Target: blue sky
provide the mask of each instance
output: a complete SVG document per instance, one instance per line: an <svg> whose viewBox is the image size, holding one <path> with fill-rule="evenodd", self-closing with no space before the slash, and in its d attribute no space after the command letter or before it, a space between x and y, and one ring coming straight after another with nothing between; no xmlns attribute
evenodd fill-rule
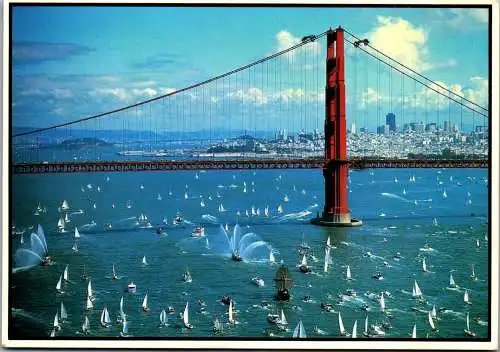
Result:
<svg viewBox="0 0 500 352"><path fill-rule="evenodd" d="M44 7L25 6L13 8L13 126L45 126L108 110L191 84L257 59L295 42L305 35L323 32L329 27L343 26L351 32L370 39L374 46L466 97L487 106L488 68L488 35L487 10L476 9L320 8L201 8L161 7ZM388 91L382 87L378 92L372 82L359 82L354 93L351 80L347 82L351 93L348 119L355 120L363 109L370 116L374 115L374 100L385 101ZM243 100L247 93L263 97L259 106L267 105L270 110L271 95L283 99L279 92L262 92L251 90L250 81L246 91L224 93L233 98ZM318 43L321 56L325 47ZM289 81L290 87L281 88L298 89ZM304 90L317 88L302 86ZM369 126L377 123L372 118Z"/></svg>

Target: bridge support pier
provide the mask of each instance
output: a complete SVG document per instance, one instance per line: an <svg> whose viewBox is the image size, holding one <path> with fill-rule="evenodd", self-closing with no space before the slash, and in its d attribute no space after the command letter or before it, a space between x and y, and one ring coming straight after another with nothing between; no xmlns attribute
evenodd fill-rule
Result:
<svg viewBox="0 0 500 352"><path fill-rule="evenodd" d="M335 31L331 30L327 33L326 87L325 96L325 155L326 163L323 169L323 173L325 180L325 204L323 214L311 220L311 224L333 227L360 226L363 222L352 218L348 208L347 199L347 180L348 174L346 122L345 109L345 88L344 65L344 30L339 27Z"/></svg>

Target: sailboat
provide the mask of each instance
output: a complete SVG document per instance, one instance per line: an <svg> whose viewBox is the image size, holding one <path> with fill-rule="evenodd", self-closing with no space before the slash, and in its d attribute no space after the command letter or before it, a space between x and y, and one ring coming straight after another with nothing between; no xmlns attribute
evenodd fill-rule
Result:
<svg viewBox="0 0 500 352"><path fill-rule="evenodd" d="M255 208L252 204L251 210L251 214L252 216L256 216L257 215L256 212Z"/></svg>
<svg viewBox="0 0 500 352"><path fill-rule="evenodd" d="M277 209L277 211L279 214L283 213L283 208L281 204L280 204Z"/></svg>
<svg viewBox="0 0 500 352"><path fill-rule="evenodd" d="M324 267L324 271L325 273L328 272L328 266L330 262L330 249L327 247L325 250Z"/></svg>
<svg viewBox="0 0 500 352"><path fill-rule="evenodd" d="M364 329L363 334L363 336L368 337L370 337L371 336L369 331L368 316L368 314L365 319Z"/></svg>
<svg viewBox="0 0 500 352"><path fill-rule="evenodd" d="M283 199L284 201L285 202L289 202L289 198L286 194Z"/></svg>
<svg viewBox="0 0 500 352"><path fill-rule="evenodd" d="M479 279L478 278L475 273L475 268L474 264L471 265L472 268L472 272L470 276L469 277L470 279L475 281Z"/></svg>
<svg viewBox="0 0 500 352"><path fill-rule="evenodd" d="M54 318L53 325L54 329L60 330L61 328L59 322L58 315L58 311L57 311Z"/></svg>
<svg viewBox="0 0 500 352"><path fill-rule="evenodd" d="M384 294L382 291L380 298L380 307L382 312L384 312L386 307L385 308L385 303Z"/></svg>
<svg viewBox="0 0 500 352"><path fill-rule="evenodd" d="M75 238L79 238L81 237L77 228L76 226L75 229L74 236Z"/></svg>
<svg viewBox="0 0 500 352"><path fill-rule="evenodd" d="M213 322L213 332L217 334L218 333L222 332L223 328L223 327L218 318L219 317L215 317L214 321Z"/></svg>
<svg viewBox="0 0 500 352"><path fill-rule="evenodd" d="M326 248L330 249L331 247L331 240L329 235L326 242Z"/></svg>
<svg viewBox="0 0 500 352"><path fill-rule="evenodd" d="M200 203L200 207L205 207L205 204L203 199L201 199Z"/></svg>
<svg viewBox="0 0 500 352"><path fill-rule="evenodd" d="M274 255L272 249L270 251L269 260L271 264L277 263L276 262L276 260Z"/></svg>
<svg viewBox="0 0 500 352"><path fill-rule="evenodd" d="M447 198L447 195L446 190L443 190L442 195L443 198Z"/></svg>
<svg viewBox="0 0 500 352"><path fill-rule="evenodd" d="M115 270L115 266L113 263L112 268L112 280L117 280L118 278L118 277Z"/></svg>
<svg viewBox="0 0 500 352"><path fill-rule="evenodd" d="M417 281L415 279L414 283L413 292L413 297L418 297L418 298L422 297L422 292L419 286L418 285Z"/></svg>
<svg viewBox="0 0 500 352"><path fill-rule="evenodd" d="M84 323L82 325L82 331L85 335L86 334L90 331L90 325L89 320L87 315L86 314L84 321Z"/></svg>
<svg viewBox="0 0 500 352"><path fill-rule="evenodd" d="M71 208L70 207L67 201L65 200L63 200L61 207L61 208L63 211L67 211Z"/></svg>
<svg viewBox="0 0 500 352"><path fill-rule="evenodd" d="M88 298L92 301L96 298L93 297L92 284L91 286L91 281L89 281L87 289L87 294Z"/></svg>
<svg viewBox="0 0 500 352"><path fill-rule="evenodd" d="M143 300L142 307L142 308L144 312L149 312L150 309L149 308L147 304L148 304L148 294L146 294Z"/></svg>
<svg viewBox="0 0 500 352"><path fill-rule="evenodd" d="M306 254L304 254L302 258L301 262L298 266L300 271L304 273L307 273L311 271L310 267L308 266L307 261Z"/></svg>
<svg viewBox="0 0 500 352"><path fill-rule="evenodd" d="M269 217L269 206L266 206L264 209L264 215L265 217Z"/></svg>
<svg viewBox="0 0 500 352"><path fill-rule="evenodd" d="M256 216L260 216L260 208L257 208L256 211Z"/></svg>
<svg viewBox="0 0 500 352"><path fill-rule="evenodd" d="M219 206L218 210L220 213L225 212L225 207L224 209L222 202Z"/></svg>
<svg viewBox="0 0 500 352"><path fill-rule="evenodd" d="M87 311L89 311L93 308L93 304L90 298L91 297L87 297L86 308Z"/></svg>
<svg viewBox="0 0 500 352"><path fill-rule="evenodd" d="M228 320L230 324L235 324L235 321L233 315L233 306L232 301L231 299L228 308Z"/></svg>
<svg viewBox="0 0 500 352"><path fill-rule="evenodd" d="M433 224L434 226L438 226L438 222L436 218L433 219Z"/></svg>
<svg viewBox="0 0 500 352"><path fill-rule="evenodd" d="M466 319L466 329L464 329L465 334L468 336L474 337L477 335L472 331L470 329L469 316L469 312L467 312Z"/></svg>
<svg viewBox="0 0 500 352"><path fill-rule="evenodd" d="M422 261L422 270L423 272L427 272L427 267L425 259L425 256Z"/></svg>
<svg viewBox="0 0 500 352"><path fill-rule="evenodd" d="M62 301L61 303L61 307L60 318L61 322L62 322L68 319L67 311Z"/></svg>
<svg viewBox="0 0 500 352"><path fill-rule="evenodd" d="M433 307L431 311L431 315L433 319L437 319L437 314L436 309L434 304Z"/></svg>
<svg viewBox="0 0 500 352"><path fill-rule="evenodd" d="M306 334L302 321L300 320L298 324L294 330L293 337L294 338L305 338L307 337Z"/></svg>
<svg viewBox="0 0 500 352"><path fill-rule="evenodd" d="M346 279L348 280L352 280L352 276L350 267L348 264L346 274Z"/></svg>
<svg viewBox="0 0 500 352"><path fill-rule="evenodd" d="M68 213L65 214L65 220L64 218L65 223L67 223L71 222L71 218L70 220Z"/></svg>
<svg viewBox="0 0 500 352"><path fill-rule="evenodd" d="M20 243L22 246L24 243L24 236L25 235L21 234Z"/></svg>
<svg viewBox="0 0 500 352"><path fill-rule="evenodd" d="M192 326L189 322L189 317L188 302L187 302L184 310L183 317L183 322L185 327L189 329L193 329L193 324Z"/></svg>
<svg viewBox="0 0 500 352"><path fill-rule="evenodd" d="M144 265L148 265L148 263L145 256L143 256L142 261L143 266Z"/></svg>
<svg viewBox="0 0 500 352"><path fill-rule="evenodd" d="M464 303L465 303L469 305L473 305L472 304L469 299L469 294L467 289L466 288L464 295L464 299L463 297Z"/></svg>
<svg viewBox="0 0 500 352"><path fill-rule="evenodd" d="M281 330L286 331L287 329L288 323L285 315L283 310L282 308L280 317L277 323L277 327Z"/></svg>
<svg viewBox="0 0 500 352"><path fill-rule="evenodd" d="M188 198L188 193L186 192L185 191L184 198L185 199L187 200Z"/></svg>
<svg viewBox="0 0 500 352"><path fill-rule="evenodd" d="M345 330L341 315L341 314L339 311L338 317L338 321L340 333L341 336L345 336L348 337L351 335Z"/></svg>
<svg viewBox="0 0 500 352"><path fill-rule="evenodd" d="M125 320L123 323L122 331L120 333L120 337L128 337L128 321Z"/></svg>
<svg viewBox="0 0 500 352"><path fill-rule="evenodd" d="M67 283L69 280L68 275L68 271L69 263L68 266L67 264L63 273L63 278Z"/></svg>
<svg viewBox="0 0 500 352"><path fill-rule="evenodd" d="M100 321L102 326L106 328L107 328L110 326L111 322L108 311L106 307L107 306L105 306L101 314Z"/></svg>
<svg viewBox="0 0 500 352"><path fill-rule="evenodd" d="M430 325L432 330L435 331L437 330L434 324L434 322L431 315L431 312L429 312L428 315L428 321Z"/></svg>
<svg viewBox="0 0 500 352"><path fill-rule="evenodd" d="M160 314L160 326L168 326L168 319L166 311L163 309Z"/></svg>
<svg viewBox="0 0 500 352"><path fill-rule="evenodd" d="M353 326L352 337L352 338L356 338L357 336L357 321L356 319Z"/></svg>
<svg viewBox="0 0 500 352"><path fill-rule="evenodd" d="M414 339L417 338L416 331L416 324L414 324L412 332L412 336L410 336Z"/></svg>
<svg viewBox="0 0 500 352"><path fill-rule="evenodd" d="M65 292L63 291L62 290L62 275L61 275L56 286L57 293L61 294Z"/></svg>
<svg viewBox="0 0 500 352"><path fill-rule="evenodd" d="M449 288L457 288L458 286L455 282L455 281L452 274L450 272L449 284Z"/></svg>
<svg viewBox="0 0 500 352"><path fill-rule="evenodd" d="M124 323L122 322L126 320L126 318L123 308L123 297L122 295L120 302L119 309L120 307L119 315L120 313L120 318L117 320L122 323Z"/></svg>
<svg viewBox="0 0 500 352"><path fill-rule="evenodd" d="M403 191L402 193L405 197L407 193L405 188L403 188Z"/></svg>
<svg viewBox="0 0 500 352"><path fill-rule="evenodd" d="M63 217L60 217L58 221L57 227L58 226L60 232L65 232L65 221Z"/></svg>

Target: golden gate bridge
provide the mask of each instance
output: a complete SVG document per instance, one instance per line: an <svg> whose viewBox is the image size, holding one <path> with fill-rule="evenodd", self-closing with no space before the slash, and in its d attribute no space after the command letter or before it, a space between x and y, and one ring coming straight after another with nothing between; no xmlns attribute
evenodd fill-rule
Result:
<svg viewBox="0 0 500 352"><path fill-rule="evenodd" d="M349 168L486 168L490 164L487 156L474 150L487 141L488 109L434 81L371 46L369 42L340 27L319 34L306 36L298 43L288 48L225 73L180 89L167 89L161 94L139 102L97 114L46 127L30 129L11 134L11 167L14 174L37 173L109 172L132 171L270 169L299 169L322 168L325 179L325 206L322 216L312 220L318 224L332 226L350 226L362 223L351 218L347 204L346 182ZM375 114L379 126L386 104L391 112L399 109L400 125L407 125L419 119L425 119L425 125L438 126L430 134L432 140L443 142L459 139L458 143L469 143L470 154L455 158L426 155L418 158L398 157L383 157L379 155L349 155L346 115L358 121L364 120L364 130ZM464 121L469 121L470 135L465 138L456 132L464 130ZM370 84L376 86L376 94L367 95ZM379 94L384 87L390 93L388 98ZM326 46L326 61L321 48ZM439 128L441 122L448 127L444 130ZM480 126L480 133L475 132L475 126ZM369 104L374 107L370 113Z"/></svg>

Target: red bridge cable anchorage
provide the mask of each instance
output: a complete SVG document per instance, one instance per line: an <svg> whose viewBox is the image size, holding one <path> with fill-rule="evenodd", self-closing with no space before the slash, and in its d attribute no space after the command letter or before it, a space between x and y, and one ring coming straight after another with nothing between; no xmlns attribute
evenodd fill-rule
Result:
<svg viewBox="0 0 500 352"><path fill-rule="evenodd" d="M169 93L152 98L116 109L90 116L59 124L13 135L12 138L43 132L49 130L74 124L94 119L143 105L157 100L178 94L209 83L247 69L287 53L310 43L308 39L307 41L302 41L289 48L283 50L258 60L252 62L246 65L244 65L222 74L177 90ZM327 35L328 31L326 31L314 36L314 40Z"/></svg>

